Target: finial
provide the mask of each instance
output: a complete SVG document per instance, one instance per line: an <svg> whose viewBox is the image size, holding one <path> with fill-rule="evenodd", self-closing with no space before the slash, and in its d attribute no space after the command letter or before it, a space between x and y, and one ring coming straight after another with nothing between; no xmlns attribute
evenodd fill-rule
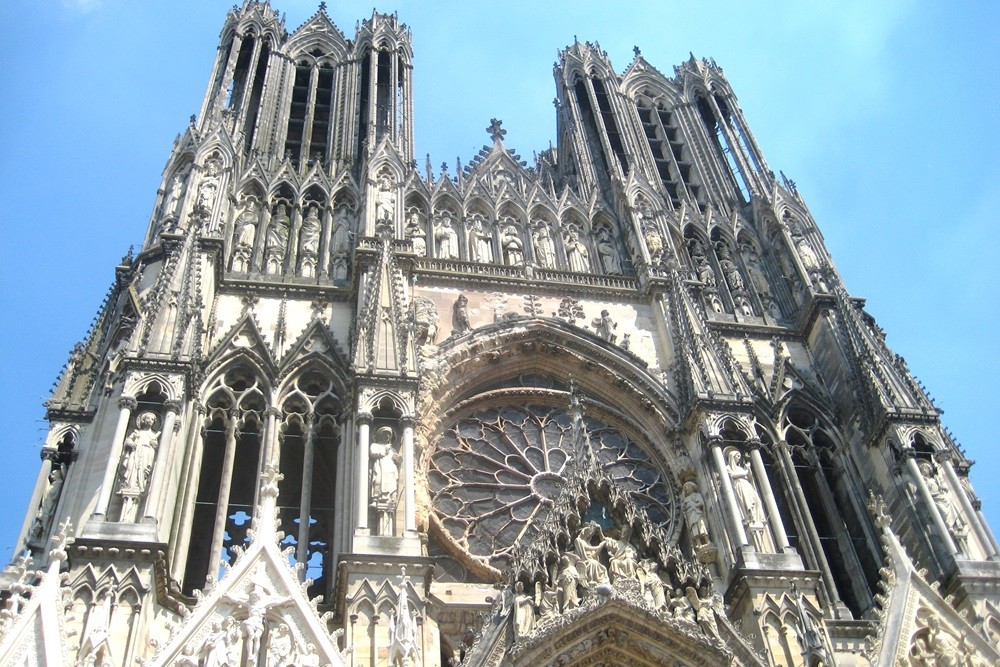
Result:
<svg viewBox="0 0 1000 667"><path fill-rule="evenodd" d="M191 114L189 118L189 123L192 125L194 125L196 121L196 116L195 114Z"/></svg>
<svg viewBox="0 0 1000 667"><path fill-rule="evenodd" d="M490 135L492 140L495 142L502 141L504 136L507 134L507 131L501 128L502 121L496 118L492 118L489 127L485 129Z"/></svg>
<svg viewBox="0 0 1000 667"><path fill-rule="evenodd" d="M443 161L440 168L442 173L443 173L447 172L448 168L447 162Z"/></svg>
<svg viewBox="0 0 1000 667"><path fill-rule="evenodd" d="M641 55L641 51L640 49L637 45L633 47L634 56L637 60Z"/></svg>
<svg viewBox="0 0 1000 667"><path fill-rule="evenodd" d="M327 6L326 2L321 1L319 4L319 11L324 12L326 11L327 7Z"/></svg>

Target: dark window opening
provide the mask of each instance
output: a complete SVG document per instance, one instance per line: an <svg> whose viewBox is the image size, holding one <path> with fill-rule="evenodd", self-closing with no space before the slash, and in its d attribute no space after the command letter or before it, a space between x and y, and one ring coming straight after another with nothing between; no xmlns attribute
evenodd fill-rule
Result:
<svg viewBox="0 0 1000 667"><path fill-rule="evenodd" d="M367 146L369 127L369 113L371 92L370 91L370 68L371 62L369 53L362 58L361 67L360 98L359 102L357 155L362 157Z"/></svg>
<svg viewBox="0 0 1000 667"><path fill-rule="evenodd" d="M297 165L300 159L304 135L310 80L311 69L307 63L297 65L295 77L285 144L285 154Z"/></svg>
<svg viewBox="0 0 1000 667"><path fill-rule="evenodd" d="M270 51L270 42L264 41L259 56L250 95L247 118L245 126L245 148L248 152L252 146L256 131L256 126L259 115L261 99L269 61Z"/></svg>
<svg viewBox="0 0 1000 667"><path fill-rule="evenodd" d="M720 120L716 118L710 102L705 97L699 97L697 105L699 112L708 131L715 144L717 152L726 165L735 188L744 202L750 202L751 190L748 181L734 154L733 148L730 144Z"/></svg>
<svg viewBox="0 0 1000 667"><path fill-rule="evenodd" d="M226 105L226 109L235 109L238 111L242 103L255 42L254 38L246 38L242 43L236 65L234 70L233 77Z"/></svg>
<svg viewBox="0 0 1000 667"><path fill-rule="evenodd" d="M380 140L388 134L391 128L391 117L394 100L391 85L391 75L392 71L391 62L392 54L386 51L379 51L377 59L377 81L376 104L376 141Z"/></svg>
<svg viewBox="0 0 1000 667"><path fill-rule="evenodd" d="M325 65L319 69L312 125L310 145L310 158L321 162L325 162L328 150L334 75L333 69Z"/></svg>
<svg viewBox="0 0 1000 667"><path fill-rule="evenodd" d="M584 136L592 155L595 158L595 166L604 167L597 169L599 179L606 183L610 172L609 164L600 143L599 132L591 105L585 81L580 78L574 85L574 91L583 122L584 128ZM596 161L599 156L600 162Z"/></svg>
<svg viewBox="0 0 1000 667"><path fill-rule="evenodd" d="M601 80L593 77L592 82L602 121L612 150L624 175L628 173L628 165L623 145L609 97Z"/></svg>
<svg viewBox="0 0 1000 667"><path fill-rule="evenodd" d="M220 473L222 469L225 451L225 425L221 417L217 417L207 428L204 435L202 457L197 491L191 529L192 537L188 551L182 590L187 596L204 586L209 572L210 553L220 490Z"/></svg>

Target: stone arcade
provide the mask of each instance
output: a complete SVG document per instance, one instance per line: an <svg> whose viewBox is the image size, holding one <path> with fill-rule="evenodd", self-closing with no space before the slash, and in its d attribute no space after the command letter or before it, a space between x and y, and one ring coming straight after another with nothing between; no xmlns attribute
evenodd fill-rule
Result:
<svg viewBox="0 0 1000 667"><path fill-rule="evenodd" d="M419 167L413 153L411 33L394 15L373 13L349 40L321 9L291 33L271 5L247 0L228 14L202 108L172 148L143 247L122 260L94 326L75 349L46 406L50 426L14 560L1 579L0 664L201 667L528 665L814 666L995 665L1000 661L1000 567L997 544L967 478L970 464L943 428L937 411L856 297L848 295L795 184L769 170L719 66L693 57L666 76L637 54L620 74L597 44L573 43L555 64L558 142L529 166L505 145L501 121L488 123L489 144L455 174Z"/></svg>

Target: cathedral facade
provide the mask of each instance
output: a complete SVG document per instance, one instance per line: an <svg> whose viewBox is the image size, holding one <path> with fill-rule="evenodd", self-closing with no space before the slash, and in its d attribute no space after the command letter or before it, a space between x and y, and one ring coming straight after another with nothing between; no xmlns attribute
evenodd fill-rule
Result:
<svg viewBox="0 0 1000 667"><path fill-rule="evenodd" d="M970 463L940 423L939 412L858 298L848 294L795 183L771 172L718 65L692 57L666 76L640 54L620 73L597 44L575 43L561 51L555 67L557 142L530 165L504 143L502 122L491 120L488 144L467 164L436 171L414 158L411 34L395 15L373 13L348 40L322 9L291 33L270 3L247 0L227 16L202 107L173 145L141 249L124 257L93 327L73 352L46 407L49 431L13 561L0 577L0 664L201 667L535 665L805 666L1000 665L1000 550L967 477Z"/></svg>

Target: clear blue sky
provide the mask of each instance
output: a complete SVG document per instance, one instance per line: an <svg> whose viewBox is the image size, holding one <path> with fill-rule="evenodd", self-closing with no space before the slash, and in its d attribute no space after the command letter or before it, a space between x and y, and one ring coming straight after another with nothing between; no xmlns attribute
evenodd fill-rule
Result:
<svg viewBox="0 0 1000 667"><path fill-rule="evenodd" d="M769 164L798 182L852 294L864 297L894 346L946 411L944 420L977 463L972 476L993 526L1000 530L1000 443L992 425L997 415L998 250L1000 206L1000 53L1000 2L792 1L782 2L402 2L378 5L379 11L395 11L413 29L417 155L431 152L433 163L468 161L488 139L484 130L491 117L503 118L508 144L528 159L555 139L552 69L557 50L578 38L602 43L620 72L631 61L633 45L665 73L693 53L713 57L726 72ZM5 3L0 29L0 314L0 348L7 359L0 369L0 450L7 469L0 492L0 560L8 559L38 468L38 453L45 431L42 403L74 343L83 336L129 244L141 241L172 140L200 105L229 1L15 0ZM328 13L350 38L357 20L371 15L372 2L332 2ZM309 17L319 3L278 0L292 29Z"/></svg>

